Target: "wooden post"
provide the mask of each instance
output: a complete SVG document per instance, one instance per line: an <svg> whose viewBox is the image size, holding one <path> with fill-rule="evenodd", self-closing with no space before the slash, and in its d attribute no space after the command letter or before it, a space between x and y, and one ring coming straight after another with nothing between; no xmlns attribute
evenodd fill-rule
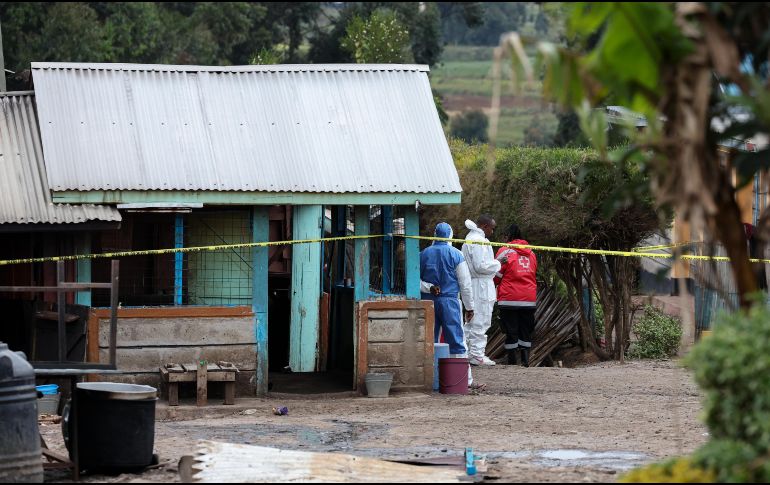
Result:
<svg viewBox="0 0 770 485"><path fill-rule="evenodd" d="M63 362L67 360L67 335L65 323L66 309L65 293L61 291L57 292L58 326L58 358L59 362ZM57 286L62 286L62 284L65 280L65 268L64 261L58 261L56 266L57 270L56 276L57 280Z"/></svg>
<svg viewBox="0 0 770 485"><path fill-rule="evenodd" d="M178 394L179 382L168 382L168 402L169 406L179 406L179 392Z"/></svg>
<svg viewBox="0 0 770 485"><path fill-rule="evenodd" d="M87 258L83 258L76 261L76 281L82 283L90 283L92 278L91 273L91 259ZM76 254L89 254L91 251L91 233L85 233L76 238ZM92 303L91 290L76 293L76 304L90 307Z"/></svg>
<svg viewBox="0 0 770 485"><path fill-rule="evenodd" d="M335 241L336 266L334 284L340 286L344 285L346 264L346 241ZM338 237L342 237L347 235L347 206L334 206L332 212L332 222L333 236Z"/></svg>
<svg viewBox="0 0 770 485"><path fill-rule="evenodd" d="M355 361L360 364L355 368L353 384L360 392L362 388L359 382L363 377L366 371L359 370L361 359L366 359L366 332L367 322L363 321L359 310L364 302L369 299L370 285L370 244L368 238L354 239L354 302L354 349ZM354 222L356 236L368 236L370 231L369 206L355 206Z"/></svg>
<svg viewBox="0 0 770 485"><path fill-rule="evenodd" d="M406 284L406 295L407 299L420 299L420 256L419 241L416 239L405 239L405 262ZM419 214L411 207L407 207L405 213L405 235L419 236Z"/></svg>
<svg viewBox="0 0 770 485"><path fill-rule="evenodd" d="M116 354L117 350L117 317L119 301L119 260L111 260L111 267L110 312L110 347L109 351L110 357L110 365L117 366Z"/></svg>
<svg viewBox="0 0 770 485"><path fill-rule="evenodd" d="M225 392L224 405L234 405L235 397L235 388L236 384L235 381L225 381Z"/></svg>
<svg viewBox="0 0 770 485"><path fill-rule="evenodd" d="M197 407L207 406L207 389L208 377L207 373L208 367L208 361L198 359L197 362Z"/></svg>
<svg viewBox="0 0 770 485"><path fill-rule="evenodd" d="M319 323L321 280L321 245L318 241L311 243L297 244L293 245L292 270L291 325L290 334L290 366L294 372L312 372L317 370L319 338ZM310 205L308 206L294 206L293 225L293 240L319 239L322 235L322 205Z"/></svg>
<svg viewBox="0 0 770 485"><path fill-rule="evenodd" d="M268 287L269 247L254 247L253 251L252 300L257 347L256 352L256 372L257 384L256 392L258 396L265 396L268 391L268 302L269 295ZM254 242L264 242L269 241L269 206L255 206L252 212L252 238Z"/></svg>

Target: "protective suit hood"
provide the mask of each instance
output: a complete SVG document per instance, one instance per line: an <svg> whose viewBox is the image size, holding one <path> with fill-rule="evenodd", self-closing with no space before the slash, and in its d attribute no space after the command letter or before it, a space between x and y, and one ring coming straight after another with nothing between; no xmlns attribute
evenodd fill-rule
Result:
<svg viewBox="0 0 770 485"><path fill-rule="evenodd" d="M453 232L452 228L449 224L445 222L440 222L436 227L434 233L435 237L441 238L452 239L453 237ZM434 241L434 244L448 244L447 242L443 241Z"/></svg>
<svg viewBox="0 0 770 485"><path fill-rule="evenodd" d="M483 230L477 226L477 225L474 221L470 220L466 220L465 223L465 227L469 230L473 232L479 232L481 235L485 236L485 234Z"/></svg>

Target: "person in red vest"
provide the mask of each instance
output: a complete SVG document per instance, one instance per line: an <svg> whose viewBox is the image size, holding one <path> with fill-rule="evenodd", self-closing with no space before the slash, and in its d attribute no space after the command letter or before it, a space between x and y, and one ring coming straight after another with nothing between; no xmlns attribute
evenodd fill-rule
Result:
<svg viewBox="0 0 770 485"><path fill-rule="evenodd" d="M501 247L497 252L496 259L501 262L501 268L495 279L501 326L506 334L505 348L508 354L508 365L515 365L518 351L521 356L521 364L525 367L529 365L529 357L535 325L535 317L537 293L537 260L535 254L528 248ZM520 229L516 224L512 224L506 231L505 239L509 244L528 245L527 241L523 239Z"/></svg>

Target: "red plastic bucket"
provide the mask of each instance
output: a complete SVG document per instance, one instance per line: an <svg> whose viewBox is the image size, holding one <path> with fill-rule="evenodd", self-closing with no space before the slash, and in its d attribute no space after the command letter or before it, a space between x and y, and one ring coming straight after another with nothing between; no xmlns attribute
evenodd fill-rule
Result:
<svg viewBox="0 0 770 485"><path fill-rule="evenodd" d="M455 394L468 395L468 384L469 362L469 358L439 358L439 392L442 394Z"/></svg>

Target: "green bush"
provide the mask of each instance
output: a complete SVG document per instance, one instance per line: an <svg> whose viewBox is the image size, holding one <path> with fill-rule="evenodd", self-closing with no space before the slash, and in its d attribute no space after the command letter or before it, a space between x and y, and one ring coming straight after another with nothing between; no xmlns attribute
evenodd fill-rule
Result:
<svg viewBox="0 0 770 485"><path fill-rule="evenodd" d="M689 458L677 458L661 463L656 463L640 468L632 470L619 478L619 483L714 483L717 481L714 473Z"/></svg>
<svg viewBox="0 0 770 485"><path fill-rule="evenodd" d="M723 483L745 483L762 482L766 483L770 481L770 463L767 456L762 454L759 450L755 449L751 444L739 441L715 439L706 444L693 455L693 462L705 469L713 471L716 475L717 481Z"/></svg>
<svg viewBox="0 0 770 485"><path fill-rule="evenodd" d="M476 142L486 142L488 138L487 131L489 123L488 117L480 110L471 110L455 117L451 122L451 132L452 136L463 140L469 143Z"/></svg>
<svg viewBox="0 0 770 485"><path fill-rule="evenodd" d="M595 338L601 338L605 337L604 310L599 297L596 292L592 292L591 295L593 302L593 316L595 324L595 328L594 333Z"/></svg>
<svg viewBox="0 0 770 485"><path fill-rule="evenodd" d="M703 339L685 359L685 364L693 370L696 382L705 394L704 405L705 421L714 439L736 441L748 444L765 457L770 449L770 351L770 310L760 303L747 312L723 313L718 317L712 335Z"/></svg>
<svg viewBox="0 0 770 485"><path fill-rule="evenodd" d="M380 9L373 12L367 20L356 15L348 24L346 30L347 35L341 41L342 48L350 53L357 63L403 63L410 59L409 46L410 37L407 29L398 18L395 12L387 9Z"/></svg>
<svg viewBox="0 0 770 485"><path fill-rule="evenodd" d="M631 180L638 184L645 180L645 175L630 167L623 173L595 168L600 164L599 154L590 149L525 147L495 148L493 161L495 165L492 176L488 172L489 145L469 145L457 139L450 139L450 147L463 189L461 205L427 207L422 220L431 233L436 222L445 221L452 225L458 235L462 233L465 219L484 213L494 214L499 229L516 222L530 242L544 245L621 250L632 247L661 226L651 197L629 205L611 213L604 211L612 200L615 188Z"/></svg>
<svg viewBox="0 0 770 485"><path fill-rule="evenodd" d="M682 335L682 328L679 320L664 313L660 310L650 305L645 305L644 314L632 329L638 340L631 346L627 357L645 359L660 359L674 356L678 351Z"/></svg>

